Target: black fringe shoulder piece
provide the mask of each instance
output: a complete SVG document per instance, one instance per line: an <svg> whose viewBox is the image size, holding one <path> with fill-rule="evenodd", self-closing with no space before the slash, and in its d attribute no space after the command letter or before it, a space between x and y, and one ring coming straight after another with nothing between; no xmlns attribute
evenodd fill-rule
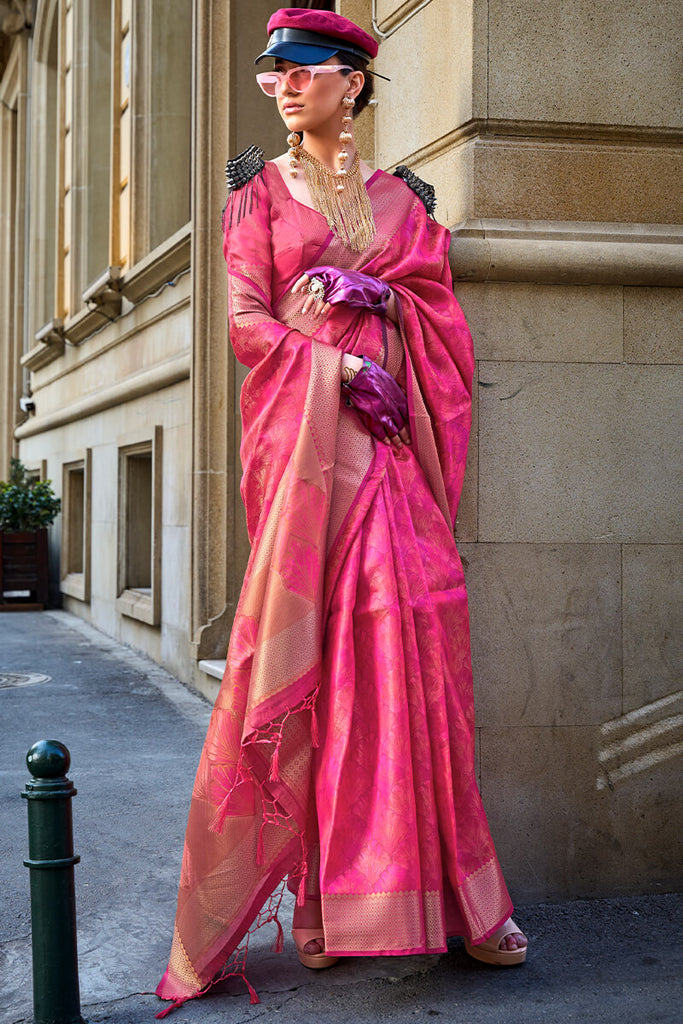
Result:
<svg viewBox="0 0 683 1024"><path fill-rule="evenodd" d="M263 150L255 145L251 145L236 157L227 161L225 171L229 196L222 214L222 223L223 231L237 225L246 213L250 213L255 205L258 206L260 177L264 167Z"/></svg>
<svg viewBox="0 0 683 1024"><path fill-rule="evenodd" d="M434 187L420 178L405 165L399 165L394 172L394 176L401 178L415 193L419 197L426 209L429 216L433 219L436 207L436 196Z"/></svg>
<svg viewBox="0 0 683 1024"><path fill-rule="evenodd" d="M265 163L263 156L263 150L255 145L251 145L236 157L227 161L225 171L227 186L230 192L240 189L249 182L264 169Z"/></svg>

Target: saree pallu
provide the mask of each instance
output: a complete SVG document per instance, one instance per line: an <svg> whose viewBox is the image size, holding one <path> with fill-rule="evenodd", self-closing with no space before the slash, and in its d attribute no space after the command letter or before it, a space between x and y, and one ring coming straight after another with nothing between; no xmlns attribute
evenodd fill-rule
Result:
<svg viewBox="0 0 683 1024"><path fill-rule="evenodd" d="M276 166L269 163L226 207L224 249L229 271L230 337L238 359L251 368L241 392L243 495L252 550L230 640L225 676L214 708L193 791L182 864L176 923L169 965L156 993L176 1006L230 975L243 975L249 934L270 920L276 924L276 948L283 948L277 912L285 875L301 903L308 894L321 900L326 951L331 955L376 955L443 952L450 934L484 942L512 911L475 781L473 705L467 603L463 573L452 535L468 444L473 357L469 332L453 294L447 257L448 231L429 219L420 201L403 182L378 170L367 183L377 228L375 240L362 255L347 249L333 236L321 214L293 200ZM369 355L395 376L408 395L412 444L401 451L376 442L339 398L342 353ZM324 322L301 313L302 296L291 296L291 286L306 269L318 263L359 270L389 282L401 306L398 325L368 312L334 306Z"/></svg>

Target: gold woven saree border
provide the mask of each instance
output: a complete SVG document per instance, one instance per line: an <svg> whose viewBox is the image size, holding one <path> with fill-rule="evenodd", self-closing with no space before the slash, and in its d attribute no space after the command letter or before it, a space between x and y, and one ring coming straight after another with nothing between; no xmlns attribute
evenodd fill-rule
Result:
<svg viewBox="0 0 683 1024"><path fill-rule="evenodd" d="M436 890L423 892L410 891L358 894L322 894L323 919L326 950L366 953L390 951L437 950L446 947L446 934L442 892Z"/></svg>
<svg viewBox="0 0 683 1024"><path fill-rule="evenodd" d="M330 412L339 406L341 351L312 340L310 377L301 427L291 462L279 486L253 565L253 590L250 582L240 612L255 612L260 604L261 616L250 684L247 714L285 689L320 662L322 637L321 610L332 476L336 452L337 416ZM317 546L320 569L316 593L306 596L289 592L277 565L278 533L282 520L286 490L292 486L291 473L326 495L325 512L322 521L310 524L313 532L308 539ZM287 626L278 632L272 632L279 621ZM298 613L292 616L293 605Z"/></svg>
<svg viewBox="0 0 683 1024"><path fill-rule="evenodd" d="M474 943L481 942L512 913L512 905L497 857L493 857L470 875L460 880L456 894L468 931L468 935Z"/></svg>

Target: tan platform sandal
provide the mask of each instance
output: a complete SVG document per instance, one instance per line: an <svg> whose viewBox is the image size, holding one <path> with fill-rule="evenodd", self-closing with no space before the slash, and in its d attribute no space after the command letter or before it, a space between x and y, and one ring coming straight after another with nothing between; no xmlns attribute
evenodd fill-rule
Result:
<svg viewBox="0 0 683 1024"><path fill-rule="evenodd" d="M321 933L323 928L319 927L315 928L292 928L292 937L296 946L300 962L305 966L312 969L321 969L333 966L338 961L338 957L327 956L325 952L313 954L304 952L304 947L311 941L317 941L324 950L324 937Z"/></svg>
<svg viewBox="0 0 683 1024"><path fill-rule="evenodd" d="M466 951L471 957L487 964L499 966L510 966L522 964L526 960L527 946L513 950L500 949L499 945L503 938L510 934L515 933L523 934L520 928L509 918L499 929L484 942L479 944L472 944L466 937L464 941Z"/></svg>

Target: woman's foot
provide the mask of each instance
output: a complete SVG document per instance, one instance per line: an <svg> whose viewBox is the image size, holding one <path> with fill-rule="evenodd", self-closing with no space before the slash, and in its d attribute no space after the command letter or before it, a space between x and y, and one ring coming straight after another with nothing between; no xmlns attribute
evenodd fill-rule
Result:
<svg viewBox="0 0 683 1024"><path fill-rule="evenodd" d="M324 937L318 933L323 929L300 929L292 928L292 934L297 950L300 962L305 966L312 969L320 969L333 966L337 961L339 957L327 956L324 951ZM317 952L309 952L313 949Z"/></svg>
<svg viewBox="0 0 683 1024"><path fill-rule="evenodd" d="M513 951L517 949L525 949L528 944L526 936L520 931L515 931L503 937L500 942L499 947L500 950L504 950Z"/></svg>
<svg viewBox="0 0 683 1024"><path fill-rule="evenodd" d="M319 938L310 940L306 942L301 951L309 955L318 955L324 953L324 948L323 935ZM293 931L301 932L307 930L297 929L293 929Z"/></svg>
<svg viewBox="0 0 683 1024"><path fill-rule="evenodd" d="M307 899L302 907L297 905L294 909L292 935L301 963L309 968L318 969L331 966L337 962L338 957L329 957L325 955L324 936L322 923L321 904L319 900Z"/></svg>
<svg viewBox="0 0 683 1024"><path fill-rule="evenodd" d="M468 954L479 961L489 964L500 966L510 966L520 964L525 961L527 950L527 939L512 919L508 919L492 936L484 942L476 945L465 939L465 947Z"/></svg>

